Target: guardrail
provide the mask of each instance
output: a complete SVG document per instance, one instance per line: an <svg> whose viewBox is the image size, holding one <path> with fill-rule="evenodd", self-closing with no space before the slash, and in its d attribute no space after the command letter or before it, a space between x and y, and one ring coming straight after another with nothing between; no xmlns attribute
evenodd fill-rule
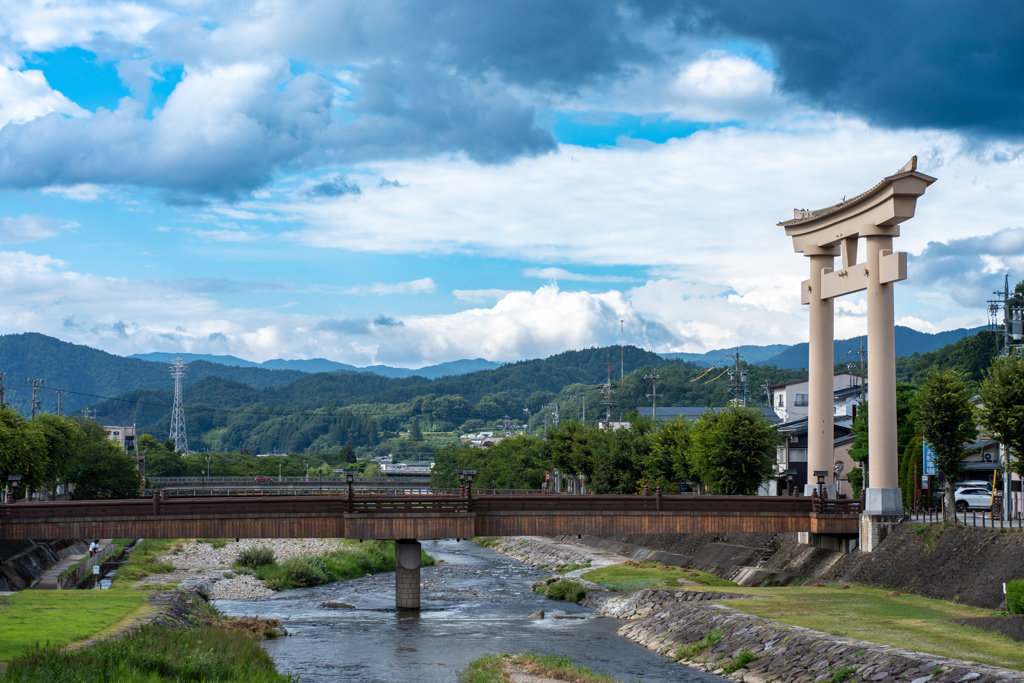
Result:
<svg viewBox="0 0 1024 683"><path fill-rule="evenodd" d="M205 489L180 487L152 488L145 489L145 497L149 499L152 495L165 493L170 498L220 497L239 496L295 496L299 495L326 496L347 495L347 485L327 487L321 490L317 484L299 487L264 488L259 486L213 487ZM401 485L378 487L352 485L355 496L376 495L460 495L460 489L444 489L405 483ZM482 489L473 491L473 495L544 495L541 490L501 489Z"/></svg>
<svg viewBox="0 0 1024 683"><path fill-rule="evenodd" d="M179 486L201 488L204 484L208 486L223 486L253 484L256 475L251 476L171 477L147 477L146 482L154 488L161 488ZM299 483L309 485L321 482L326 483L346 485L346 477L333 474L327 475L312 474L308 476L287 476L267 475L274 480L265 485L290 484ZM362 483L376 485L392 483L400 485L411 477L421 477L428 480L430 474L417 472L394 477L390 476L357 478L355 483Z"/></svg>
<svg viewBox="0 0 1024 683"><path fill-rule="evenodd" d="M85 562L75 568L73 572L65 577L58 577L57 583L59 589L68 589L75 588L87 573L91 572L92 568L103 561L117 550L117 546L112 543L105 546L93 556L87 558Z"/></svg>

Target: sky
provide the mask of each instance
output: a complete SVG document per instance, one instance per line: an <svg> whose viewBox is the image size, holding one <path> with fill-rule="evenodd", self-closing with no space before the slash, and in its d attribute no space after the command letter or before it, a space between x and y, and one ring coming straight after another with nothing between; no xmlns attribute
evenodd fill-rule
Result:
<svg viewBox="0 0 1024 683"><path fill-rule="evenodd" d="M412 368L463 358L511 361L624 341L657 352L702 352L732 345L806 342L807 316L798 292L808 265L777 224L798 208L819 209L864 191L917 155L919 170L936 177L895 246L909 254L909 279L896 286L897 323L927 332L982 325L993 290L1024 277L1024 5L1014 0L975 4L947 0L844 3L717 0L491 0L228 0L0 1L0 333L38 332L123 355L155 351L230 354L258 362L273 358L325 358L361 366L378 363ZM836 301L837 339L866 332L863 295Z"/></svg>

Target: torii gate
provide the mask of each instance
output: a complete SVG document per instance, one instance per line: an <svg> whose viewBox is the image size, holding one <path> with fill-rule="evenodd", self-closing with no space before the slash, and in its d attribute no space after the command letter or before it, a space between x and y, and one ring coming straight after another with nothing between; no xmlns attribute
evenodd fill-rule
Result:
<svg viewBox="0 0 1024 683"><path fill-rule="evenodd" d="M794 209L794 219L779 223L793 240L794 249L810 259L810 278L801 284L801 303L810 305L809 330L808 472L831 470L833 457L834 298L867 289L869 415L869 487L866 492L866 515L902 515L903 509L897 474L897 445L893 282L906 280L906 252L893 252L893 238L900 236L899 224L914 216L917 200L936 179L916 171L916 155L895 174L887 177L866 192L828 208L812 211ZM866 262L857 263L858 240L864 237ZM834 257L842 255L842 268L834 272Z"/></svg>

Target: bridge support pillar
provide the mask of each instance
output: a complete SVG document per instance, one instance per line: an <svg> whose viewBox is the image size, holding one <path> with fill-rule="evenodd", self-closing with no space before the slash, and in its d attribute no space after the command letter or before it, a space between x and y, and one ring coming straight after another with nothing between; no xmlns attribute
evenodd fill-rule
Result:
<svg viewBox="0 0 1024 683"><path fill-rule="evenodd" d="M400 610L420 610L420 572L421 544L415 539L396 540L395 546L396 560L396 608Z"/></svg>

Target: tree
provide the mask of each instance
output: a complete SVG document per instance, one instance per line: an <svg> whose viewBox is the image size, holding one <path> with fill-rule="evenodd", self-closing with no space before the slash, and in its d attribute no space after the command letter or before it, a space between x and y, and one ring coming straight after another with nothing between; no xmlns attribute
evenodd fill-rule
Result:
<svg viewBox="0 0 1024 683"><path fill-rule="evenodd" d="M38 415L29 422L30 427L38 431L42 439L43 449L42 468L40 474L40 484L46 484L53 490L59 482L67 482L73 475L78 464L82 439L82 432L78 424L71 418L44 413Z"/></svg>
<svg viewBox="0 0 1024 683"><path fill-rule="evenodd" d="M19 412L12 408L0 406L0 476L4 477L1 486L6 485L8 475L21 475L22 479L19 493L35 489L45 481L45 444L41 433L30 425Z"/></svg>
<svg viewBox="0 0 1024 683"><path fill-rule="evenodd" d="M1016 458L1012 461L1014 470L1020 475L1024 477L1024 358L1017 356L1002 356L993 363L979 389L981 404L977 413L978 422L996 439L1015 454ZM1016 286L1020 290L1024 282Z"/></svg>
<svg viewBox="0 0 1024 683"><path fill-rule="evenodd" d="M782 440L774 426L758 411L748 407L731 406L718 412L708 411L695 423L693 431L690 464L702 482L708 485L712 492L727 495L750 495L756 492L760 485L774 474L777 447Z"/></svg>
<svg viewBox="0 0 1024 683"><path fill-rule="evenodd" d="M83 420L79 422L83 436L80 448L80 455L74 495L75 499L89 499L106 498L117 499L134 498L139 496L141 480L134 460L124 452L117 443L107 439L103 427L94 422Z"/></svg>
<svg viewBox="0 0 1024 683"><path fill-rule="evenodd" d="M656 470L665 478L674 482L669 488L674 491L679 481L699 481L699 477L691 466L689 456L692 445L693 422L681 416L669 422L662 423L653 437L652 457L645 464L645 472L652 472Z"/></svg>
<svg viewBox="0 0 1024 683"><path fill-rule="evenodd" d="M941 371L933 370L918 393L915 403L914 417L924 439L929 442L935 454L937 469L946 476L945 496L946 500L946 515L950 516L954 509L954 478L963 472L962 459L965 453L965 445L976 439L977 433L969 390L961 374L955 371Z"/></svg>
<svg viewBox="0 0 1024 683"><path fill-rule="evenodd" d="M423 441L424 439L423 434L418 421L414 419L410 425L409 432L409 436L410 440L417 441Z"/></svg>
<svg viewBox="0 0 1024 683"><path fill-rule="evenodd" d="M903 499L904 509L913 509L915 502L915 493L923 474L923 453L921 437L915 436L906 447L900 460L899 481Z"/></svg>

